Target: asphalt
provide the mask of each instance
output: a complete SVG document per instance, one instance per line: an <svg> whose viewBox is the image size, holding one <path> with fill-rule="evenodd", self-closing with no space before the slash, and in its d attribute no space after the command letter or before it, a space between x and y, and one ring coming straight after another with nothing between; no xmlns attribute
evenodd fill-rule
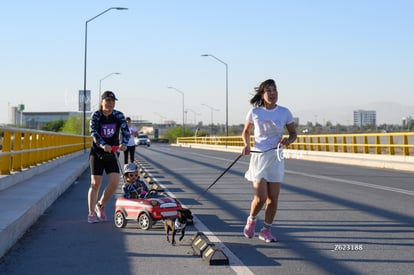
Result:
<svg viewBox="0 0 414 275"><path fill-rule="evenodd" d="M0 210L2 214L0 217L0 258L15 244L57 198L67 190L87 168L89 164L88 161L89 152L82 151L33 167L24 171L15 173L11 175L0 175ZM386 163L395 165L402 163L411 165L413 162L413 157L406 157L402 160L388 159ZM342 159L342 163L347 163L347 159ZM359 165L365 165L360 160ZM393 167L393 168L405 170L406 169ZM323 161L321 158L315 161Z"/></svg>
<svg viewBox="0 0 414 275"><path fill-rule="evenodd" d="M57 198L66 191L69 186L82 174L89 165L88 160L89 153L82 151L51 161L11 175L2 175L0 179L0 258L15 244Z"/></svg>

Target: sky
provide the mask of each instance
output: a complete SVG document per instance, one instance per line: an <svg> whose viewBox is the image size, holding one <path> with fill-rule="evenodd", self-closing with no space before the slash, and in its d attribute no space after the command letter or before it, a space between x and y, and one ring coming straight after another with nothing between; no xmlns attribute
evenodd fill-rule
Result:
<svg viewBox="0 0 414 275"><path fill-rule="evenodd" d="M116 108L132 118L160 123L168 119L182 123L184 98L185 123L225 124L227 101L228 125L243 124L255 89L262 81L271 78L277 82L279 93L278 104L289 108L302 125L311 122L352 125L354 110L377 110L377 124L402 122L402 117L414 116L414 0L294 0L290 1L272 0L222 0L116 1L94 0L48 1L15 0L3 2L0 12L0 74L2 89L0 104L0 124L9 122L8 107L24 104L26 112L78 111L78 92L83 89L85 56L85 25L87 25L87 53L86 88L91 91L92 109L97 109L100 91L113 90L118 98ZM125 7L129 10L110 10L90 21L86 22L111 7ZM226 90L226 63L228 70L228 90ZM202 55L210 54L217 58Z"/></svg>

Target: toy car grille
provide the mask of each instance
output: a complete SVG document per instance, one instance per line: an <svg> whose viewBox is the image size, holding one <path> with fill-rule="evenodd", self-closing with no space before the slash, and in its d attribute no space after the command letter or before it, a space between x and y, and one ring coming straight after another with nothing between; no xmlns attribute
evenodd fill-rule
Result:
<svg viewBox="0 0 414 275"><path fill-rule="evenodd" d="M177 206L177 204L175 203L164 203L160 205L160 208L176 208Z"/></svg>

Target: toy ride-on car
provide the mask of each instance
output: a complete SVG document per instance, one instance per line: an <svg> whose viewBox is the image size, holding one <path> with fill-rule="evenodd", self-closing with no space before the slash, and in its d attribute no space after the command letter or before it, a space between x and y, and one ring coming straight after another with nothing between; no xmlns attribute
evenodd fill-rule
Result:
<svg viewBox="0 0 414 275"><path fill-rule="evenodd" d="M144 198L139 198L129 199L122 197L117 198L115 206L114 223L117 228L124 228L127 224L128 221L137 221L140 229L149 230L156 222L165 218L172 218L177 216L177 211L183 208L177 199L165 195L156 189L151 189Z"/></svg>

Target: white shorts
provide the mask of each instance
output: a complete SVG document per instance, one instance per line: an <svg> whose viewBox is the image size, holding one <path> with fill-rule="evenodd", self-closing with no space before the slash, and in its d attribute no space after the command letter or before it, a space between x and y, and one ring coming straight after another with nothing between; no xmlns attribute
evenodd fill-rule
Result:
<svg viewBox="0 0 414 275"><path fill-rule="evenodd" d="M279 151L272 150L267 152L261 153L251 153L250 163L248 170L245 174L245 178L249 181L256 182L260 182L263 178L268 182L277 182L282 183L284 176L284 158L278 156Z"/></svg>

